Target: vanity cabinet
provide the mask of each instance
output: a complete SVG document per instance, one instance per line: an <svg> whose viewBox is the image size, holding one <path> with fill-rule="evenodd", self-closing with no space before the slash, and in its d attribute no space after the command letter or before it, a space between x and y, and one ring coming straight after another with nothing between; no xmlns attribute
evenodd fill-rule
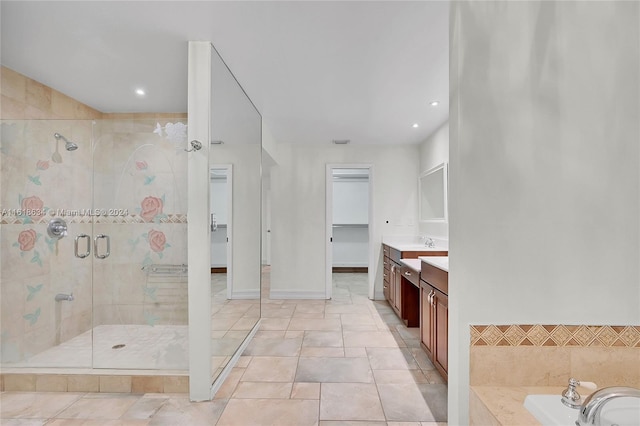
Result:
<svg viewBox="0 0 640 426"><path fill-rule="evenodd" d="M402 300L401 287L401 265L399 264L400 252L397 250L384 245L384 266L385 270L384 275L385 280L383 289L385 297L398 316L401 317L401 304Z"/></svg>
<svg viewBox="0 0 640 426"><path fill-rule="evenodd" d="M420 304L419 277L419 272L408 272L412 270L401 263L401 259L416 259L420 256L447 256L449 251L419 250L407 250L403 251L387 244L383 244L383 293L385 298L393 309L398 317L409 327L418 327L420 324L420 317L419 308Z"/></svg>
<svg viewBox="0 0 640 426"><path fill-rule="evenodd" d="M448 273L436 267L423 262L421 269L420 331L421 339L421 345L440 374L447 381L448 375Z"/></svg>

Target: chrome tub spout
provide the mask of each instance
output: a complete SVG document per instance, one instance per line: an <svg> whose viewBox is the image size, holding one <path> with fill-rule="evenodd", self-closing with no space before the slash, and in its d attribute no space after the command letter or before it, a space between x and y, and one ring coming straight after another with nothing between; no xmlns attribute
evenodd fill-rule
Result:
<svg viewBox="0 0 640 426"><path fill-rule="evenodd" d="M575 425L580 426L594 425L599 426L600 424L600 414L605 404L613 399L624 397L631 397L640 398L640 389L636 389L631 387L619 387L609 387L598 390L586 398L580 409L580 413Z"/></svg>

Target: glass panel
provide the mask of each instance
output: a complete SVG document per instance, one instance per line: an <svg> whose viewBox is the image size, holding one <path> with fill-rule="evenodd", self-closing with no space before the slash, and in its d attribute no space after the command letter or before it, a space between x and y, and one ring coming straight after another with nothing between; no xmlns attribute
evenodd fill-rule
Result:
<svg viewBox="0 0 640 426"><path fill-rule="evenodd" d="M261 116L216 51L212 50L212 93L210 165L212 169L226 168L227 183L223 192L212 180L210 195L212 207L224 205L222 197L229 201L224 212L212 211L221 221L226 215L227 250L221 250L213 244L214 234L222 232L220 225L212 234L212 381L216 378L260 318L261 231ZM222 269L223 260L217 257L227 253L226 269Z"/></svg>
<svg viewBox="0 0 640 426"><path fill-rule="evenodd" d="M162 369L188 369L187 290L187 233L186 212L187 202L186 177L187 155L184 151L186 144L186 116L170 117L164 114L162 121L148 120L114 119L100 121L96 127L94 153L93 208L98 215L94 216L93 237L94 286L93 307L93 368Z"/></svg>
<svg viewBox="0 0 640 426"><path fill-rule="evenodd" d="M0 259L1 341L1 361L3 367L91 367L91 314L92 310L91 257L83 257L91 230L90 214L92 153L91 146L93 122L88 120L3 120L1 124L0 147L0 170L2 218L0 228L0 242L2 255ZM52 234L46 232L51 219L62 219ZM82 234L88 237L79 239L78 256L74 255L74 239ZM66 223L66 230L60 225Z"/></svg>

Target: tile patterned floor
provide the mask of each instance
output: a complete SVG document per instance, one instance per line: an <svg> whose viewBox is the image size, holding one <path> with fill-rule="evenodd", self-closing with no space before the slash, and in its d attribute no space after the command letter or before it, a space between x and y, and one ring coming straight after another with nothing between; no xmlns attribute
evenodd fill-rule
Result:
<svg viewBox="0 0 640 426"><path fill-rule="evenodd" d="M255 425L384 426L425 426L446 425L447 389L420 347L418 330L405 328L385 301L369 301L366 296L366 274L334 274L334 297L331 301L311 300L262 300L262 326L212 402L191 403L185 394L106 394L84 393L6 392L0 393L0 425L220 425L251 426Z"/></svg>

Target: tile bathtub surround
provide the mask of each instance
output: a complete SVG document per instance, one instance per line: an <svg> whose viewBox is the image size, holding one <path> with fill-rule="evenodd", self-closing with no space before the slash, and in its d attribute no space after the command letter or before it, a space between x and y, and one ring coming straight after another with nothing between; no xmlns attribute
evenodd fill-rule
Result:
<svg viewBox="0 0 640 426"><path fill-rule="evenodd" d="M580 325L472 325L470 329L471 337L471 346L544 346L548 347L559 346L584 347L588 346L601 347L633 347L640 348L640 326L602 326Z"/></svg>
<svg viewBox="0 0 640 426"><path fill-rule="evenodd" d="M581 325L577 326L555 325L476 325L471 327L470 370L470 386L565 386L569 377L575 377L582 380L595 382L600 387L620 385L640 387L640 326L593 326Z"/></svg>

